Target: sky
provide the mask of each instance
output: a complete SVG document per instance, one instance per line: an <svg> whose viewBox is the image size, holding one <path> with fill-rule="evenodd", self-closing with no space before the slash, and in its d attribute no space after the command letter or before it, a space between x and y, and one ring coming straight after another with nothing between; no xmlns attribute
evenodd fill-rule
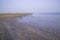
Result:
<svg viewBox="0 0 60 40"><path fill-rule="evenodd" d="M60 14L60 0L0 0L0 13L54 13L59 12Z"/></svg>

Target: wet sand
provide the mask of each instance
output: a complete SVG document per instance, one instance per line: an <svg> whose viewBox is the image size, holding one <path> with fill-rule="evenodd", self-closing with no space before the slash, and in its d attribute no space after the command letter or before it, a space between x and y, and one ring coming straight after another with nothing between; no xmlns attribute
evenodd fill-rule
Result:
<svg viewBox="0 0 60 40"><path fill-rule="evenodd" d="M34 14L30 15L21 17L9 18L4 19L3 21L3 18L0 22L0 26L2 31L4 35L3 40L60 40L60 15L56 14Z"/></svg>

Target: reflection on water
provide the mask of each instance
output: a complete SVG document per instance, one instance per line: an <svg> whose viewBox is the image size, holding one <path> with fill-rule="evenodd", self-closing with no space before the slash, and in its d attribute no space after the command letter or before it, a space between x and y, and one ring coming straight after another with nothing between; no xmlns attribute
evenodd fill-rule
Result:
<svg viewBox="0 0 60 40"><path fill-rule="evenodd" d="M21 18L17 18L18 22L20 20L22 22L27 22L40 23L46 23L50 22L48 23L52 22L56 23L57 25L57 23L60 24L60 14L49 14L45 13L47 14L44 14L40 13L42 14L36 13L34 15L34 12L31 16L27 16L20 19ZM52 24L53 23L51 23L51 24Z"/></svg>
<svg viewBox="0 0 60 40"><path fill-rule="evenodd" d="M58 29L60 29L59 25L60 27L60 14L32 14L34 15L24 17L20 19L21 18L17 18L17 22L21 22L26 24L27 25L31 25L29 26L33 25L33 27L37 26L38 27L46 27L47 24L48 28L50 26L54 27Z"/></svg>

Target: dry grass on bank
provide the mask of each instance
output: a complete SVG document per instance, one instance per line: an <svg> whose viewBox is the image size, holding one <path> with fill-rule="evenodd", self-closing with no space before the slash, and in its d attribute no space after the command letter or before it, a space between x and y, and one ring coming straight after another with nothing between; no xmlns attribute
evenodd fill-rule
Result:
<svg viewBox="0 0 60 40"><path fill-rule="evenodd" d="M20 17L30 15L32 13L15 13L17 14L13 13L15 14L11 13L0 13L0 18L4 18L13 17Z"/></svg>

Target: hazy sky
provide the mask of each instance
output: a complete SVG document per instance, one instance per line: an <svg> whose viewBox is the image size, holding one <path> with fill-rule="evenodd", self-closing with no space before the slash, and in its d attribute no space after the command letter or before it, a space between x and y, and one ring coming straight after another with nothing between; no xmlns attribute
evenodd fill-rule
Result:
<svg viewBox="0 0 60 40"><path fill-rule="evenodd" d="M16 13L20 13L18 12L23 13L27 13L25 12L30 13L51 13L60 12L60 0L0 0L0 13L3 12L13 13L11 12Z"/></svg>

